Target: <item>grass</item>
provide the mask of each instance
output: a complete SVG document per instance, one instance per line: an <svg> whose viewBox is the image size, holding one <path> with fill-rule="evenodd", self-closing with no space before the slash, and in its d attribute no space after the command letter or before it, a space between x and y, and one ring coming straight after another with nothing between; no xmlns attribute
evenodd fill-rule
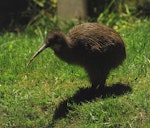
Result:
<svg viewBox="0 0 150 128"><path fill-rule="evenodd" d="M122 95L114 93L105 96L100 94L93 97L90 91L85 88L90 86L86 74L82 68L75 66L71 66L63 62L56 57L50 49L48 49L38 56L32 64L28 67L25 66L28 60L39 47L43 41L44 34L40 34L36 35L31 33L16 34L12 33L6 33L0 36L0 42L0 114L0 127L5 128L45 128L49 127L62 128L116 128L146 128L150 127L150 88L149 90L150 82L150 38L149 40L150 34L150 23L147 19L147 21L125 28L119 31L126 45L127 54L127 58L123 64L123 65L111 72L107 80L108 88L112 89L118 89L118 86L115 88L115 84L119 82L122 83L124 90L126 86L132 88L132 92L128 91L126 93L120 92ZM83 97L87 92L90 97ZM58 118L54 120L54 114ZM62 118L58 117L62 116Z"/></svg>

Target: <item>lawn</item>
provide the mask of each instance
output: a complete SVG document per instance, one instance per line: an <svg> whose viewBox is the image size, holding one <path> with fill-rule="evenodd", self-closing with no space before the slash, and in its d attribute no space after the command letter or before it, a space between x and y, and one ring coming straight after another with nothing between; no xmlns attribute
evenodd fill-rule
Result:
<svg viewBox="0 0 150 128"><path fill-rule="evenodd" d="M0 114L0 127L3 128L58 128L149 128L150 126L150 58L150 24L149 20L146 20L142 23L138 23L119 30L119 32L123 39L126 45L127 57L123 64L109 74L107 81L107 86L105 92L93 92L89 89L90 85L86 74L83 69L77 66L69 65L67 63L63 62L56 57L51 49L46 50L38 56L30 66L26 67L26 64L30 58L34 53L43 43L45 35L45 32L41 32L39 28L36 33L28 31L24 33L17 34L11 33L6 33L0 36Z"/></svg>

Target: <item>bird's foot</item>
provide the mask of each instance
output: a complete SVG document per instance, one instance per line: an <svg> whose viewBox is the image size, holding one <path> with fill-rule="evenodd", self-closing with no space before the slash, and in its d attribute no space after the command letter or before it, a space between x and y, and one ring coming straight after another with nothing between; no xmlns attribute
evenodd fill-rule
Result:
<svg viewBox="0 0 150 128"><path fill-rule="evenodd" d="M92 85L92 88L93 90L102 91L105 89L105 84L97 84L99 85L94 86L96 85Z"/></svg>

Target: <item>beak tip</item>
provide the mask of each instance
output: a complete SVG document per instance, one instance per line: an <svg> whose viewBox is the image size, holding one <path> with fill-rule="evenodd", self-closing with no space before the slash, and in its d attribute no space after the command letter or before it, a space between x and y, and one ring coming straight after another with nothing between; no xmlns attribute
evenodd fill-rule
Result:
<svg viewBox="0 0 150 128"><path fill-rule="evenodd" d="M46 48L46 44L44 44L32 57L28 62L26 65L26 67L28 67L30 63L34 60L34 58Z"/></svg>
<svg viewBox="0 0 150 128"><path fill-rule="evenodd" d="M26 62L26 67L28 67L30 63L29 61L27 64Z"/></svg>
<svg viewBox="0 0 150 128"><path fill-rule="evenodd" d="M32 58L26 63L26 67L28 67L31 63L33 60L33 58Z"/></svg>

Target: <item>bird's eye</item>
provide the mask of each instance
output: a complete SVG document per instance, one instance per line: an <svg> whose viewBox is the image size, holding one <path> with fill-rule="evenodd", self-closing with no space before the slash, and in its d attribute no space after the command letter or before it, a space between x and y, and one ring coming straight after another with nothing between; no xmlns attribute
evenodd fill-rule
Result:
<svg viewBox="0 0 150 128"><path fill-rule="evenodd" d="M47 44L48 42L48 46L50 46L54 45L55 42L52 40L48 40Z"/></svg>
<svg viewBox="0 0 150 128"><path fill-rule="evenodd" d="M55 42L59 42L60 41L60 37L57 35L55 35L53 39Z"/></svg>

